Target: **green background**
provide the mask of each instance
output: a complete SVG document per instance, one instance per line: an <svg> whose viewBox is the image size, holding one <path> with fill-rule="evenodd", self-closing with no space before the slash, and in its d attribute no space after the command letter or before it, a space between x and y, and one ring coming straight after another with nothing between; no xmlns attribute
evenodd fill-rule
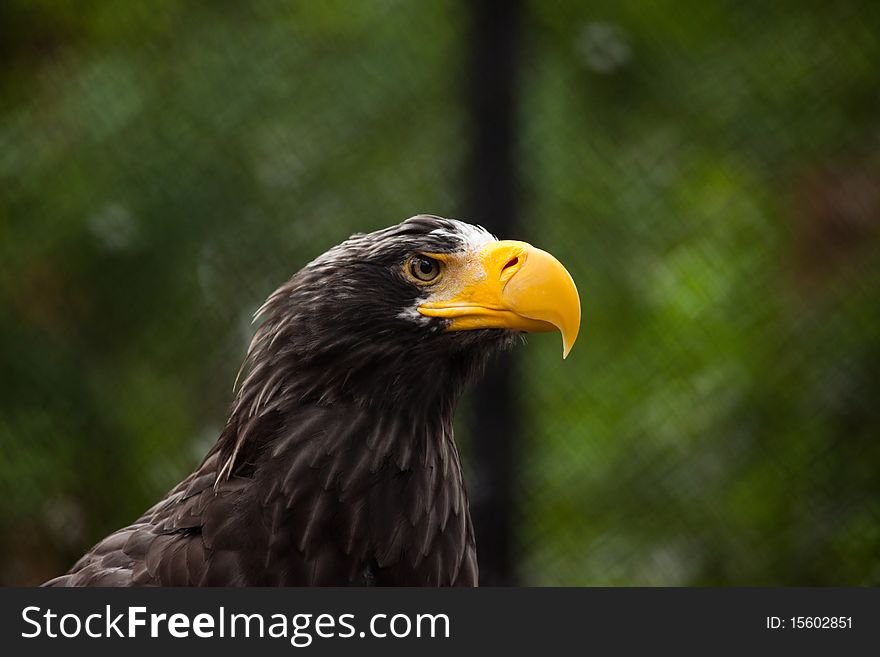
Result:
<svg viewBox="0 0 880 657"><path fill-rule="evenodd" d="M565 262L581 290L585 313L579 343L563 364L555 336L533 336L521 350L516 400L525 408L525 442L518 466L515 550L519 582L536 585L861 585L880 582L880 4L873 2L568 1L526 3L517 83L520 234ZM273 289L306 262L354 232L377 229L422 211L466 219L468 3L462 2L78 2L6 0L0 6L0 538L0 584L34 584L62 572L99 537L132 520L195 466L222 428L234 378L252 330L249 316ZM463 424L458 431L466 461L470 436Z"/></svg>

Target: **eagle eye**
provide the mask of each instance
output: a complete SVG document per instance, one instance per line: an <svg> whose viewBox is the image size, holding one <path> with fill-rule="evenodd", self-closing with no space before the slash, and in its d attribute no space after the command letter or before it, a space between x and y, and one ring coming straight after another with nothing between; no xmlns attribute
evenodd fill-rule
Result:
<svg viewBox="0 0 880 657"><path fill-rule="evenodd" d="M439 261L423 255L415 255L410 260L408 265L410 274L419 281L424 282L432 282L439 276L441 267Z"/></svg>

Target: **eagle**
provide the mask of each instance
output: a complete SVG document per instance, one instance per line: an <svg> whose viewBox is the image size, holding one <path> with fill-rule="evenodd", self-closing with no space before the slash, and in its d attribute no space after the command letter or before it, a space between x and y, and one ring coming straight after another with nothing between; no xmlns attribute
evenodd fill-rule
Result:
<svg viewBox="0 0 880 657"><path fill-rule="evenodd" d="M479 376L494 352L511 347L523 332L560 331L566 357L580 330L580 300L572 277L555 257L522 241L498 240L480 226L431 215L419 215L372 233L357 233L311 262L270 295L254 317L260 320L239 373L240 381L223 431L198 467L136 521L101 540L66 573L43 584L53 586L477 586L478 562L465 482L453 434L453 415L465 385Z"/></svg>

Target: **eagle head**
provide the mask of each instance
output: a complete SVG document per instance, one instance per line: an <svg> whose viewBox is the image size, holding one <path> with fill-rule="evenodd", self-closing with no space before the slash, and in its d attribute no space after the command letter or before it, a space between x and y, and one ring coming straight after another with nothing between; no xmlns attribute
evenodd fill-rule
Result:
<svg viewBox="0 0 880 657"><path fill-rule="evenodd" d="M251 403L272 398L273 388L286 388L288 396L321 401L357 401L361 403L397 403L402 401L455 402L462 385L477 375L492 353L513 343L520 332L560 331L565 358L577 338L580 320L580 303L575 284L566 269L552 255L521 241L499 241L482 227L431 215L416 215L396 225L370 233L357 233L308 264L273 294L255 315L264 320L254 336L245 365L250 378L264 378Z"/></svg>

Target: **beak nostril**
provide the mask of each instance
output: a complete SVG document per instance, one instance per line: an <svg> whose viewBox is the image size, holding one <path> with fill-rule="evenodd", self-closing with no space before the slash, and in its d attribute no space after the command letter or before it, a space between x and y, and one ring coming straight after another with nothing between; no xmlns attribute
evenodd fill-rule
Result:
<svg viewBox="0 0 880 657"><path fill-rule="evenodd" d="M509 268L512 267L516 266L519 262L519 258L515 256L510 260L506 263L502 269L502 273Z"/></svg>

